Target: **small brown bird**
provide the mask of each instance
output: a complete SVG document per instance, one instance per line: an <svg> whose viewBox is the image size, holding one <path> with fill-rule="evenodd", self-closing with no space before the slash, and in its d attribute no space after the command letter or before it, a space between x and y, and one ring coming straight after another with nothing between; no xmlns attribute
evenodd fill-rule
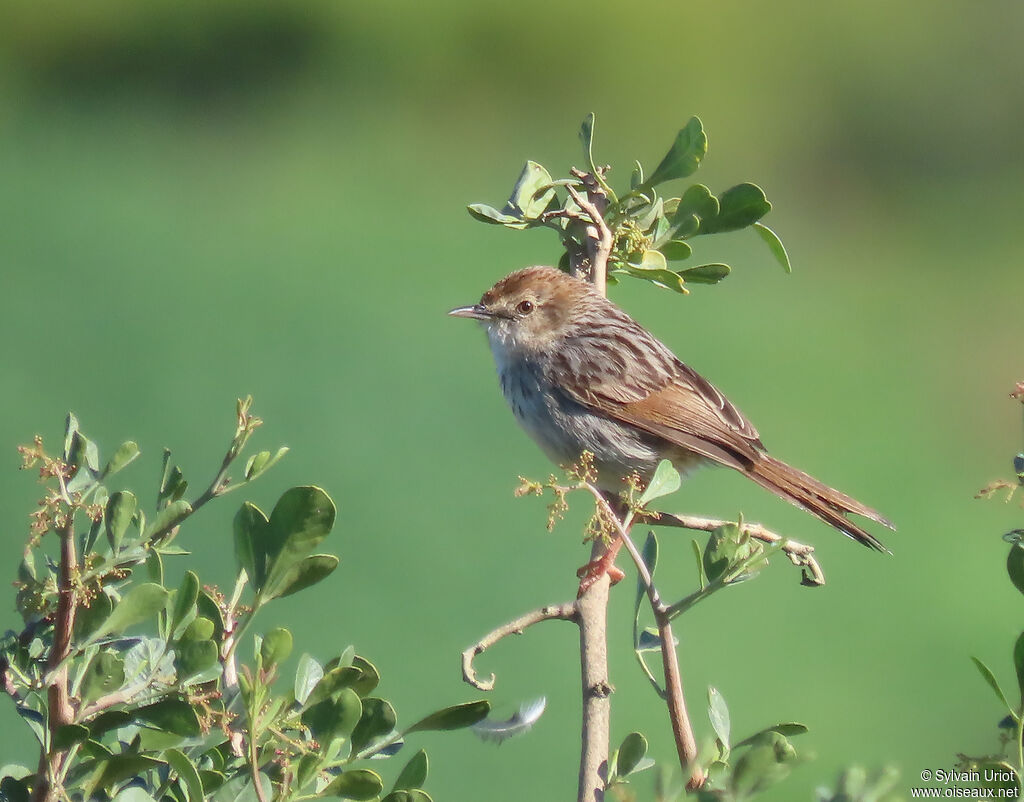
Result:
<svg viewBox="0 0 1024 802"><path fill-rule="evenodd" d="M497 366L502 391L518 421L552 460L561 465L576 462L585 450L593 453L599 488L611 494L622 489L622 478L636 471L646 482L662 459L670 459L682 476L702 465L717 464L733 468L775 494L814 515L856 541L879 551L888 551L876 537L846 516L853 513L893 529L893 525L875 510L768 455L754 426L719 390L683 362L624 311L596 291L590 284L551 267L531 267L512 273L495 284L475 305L456 308L448 314L483 321Z"/></svg>

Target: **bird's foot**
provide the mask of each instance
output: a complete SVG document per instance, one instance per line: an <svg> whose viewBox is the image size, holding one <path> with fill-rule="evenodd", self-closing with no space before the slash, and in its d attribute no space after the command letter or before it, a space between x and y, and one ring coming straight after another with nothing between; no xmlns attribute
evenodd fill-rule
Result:
<svg viewBox="0 0 1024 802"><path fill-rule="evenodd" d="M613 564L621 544L621 540L610 548L602 555L578 569L577 576L581 579L578 592L577 598L581 597L598 579L607 574L611 585L615 585L625 577L624 572Z"/></svg>

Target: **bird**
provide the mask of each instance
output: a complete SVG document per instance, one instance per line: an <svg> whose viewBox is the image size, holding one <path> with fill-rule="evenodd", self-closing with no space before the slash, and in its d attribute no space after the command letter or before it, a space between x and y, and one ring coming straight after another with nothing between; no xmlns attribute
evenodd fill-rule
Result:
<svg viewBox="0 0 1024 802"><path fill-rule="evenodd" d="M727 466L873 550L888 552L883 543L850 515L859 516L894 530L893 524L877 511L768 454L757 429L725 395L590 283L552 267L533 266L506 275L485 292L477 304L453 308L448 315L479 320L486 330L503 394L518 422L550 459L561 466L578 462L584 451L592 454L597 486L609 498L621 492L625 477L635 473L648 482L661 461L668 458L682 477L705 465Z"/></svg>

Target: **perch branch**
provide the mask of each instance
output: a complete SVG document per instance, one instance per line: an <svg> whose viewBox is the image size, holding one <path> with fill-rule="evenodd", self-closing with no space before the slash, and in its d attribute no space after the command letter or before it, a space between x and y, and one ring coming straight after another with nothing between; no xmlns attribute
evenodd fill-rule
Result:
<svg viewBox="0 0 1024 802"><path fill-rule="evenodd" d="M474 659L506 637L521 634L530 626L548 620L562 620L577 621L576 603L567 603L559 605L545 606L524 615L495 629L470 647L462 652L462 671L464 680L479 690L489 691L493 689L496 678L493 672L489 679L479 679L473 665Z"/></svg>
<svg viewBox="0 0 1024 802"><path fill-rule="evenodd" d="M821 586L825 584L824 572L814 556L814 547L789 539L769 530L760 524L743 522L741 529L751 537L773 546L777 544L790 561L802 570L802 584L809 586ZM656 518L648 523L655 525L661 525L709 532L735 522L718 519L659 512Z"/></svg>
<svg viewBox="0 0 1024 802"><path fill-rule="evenodd" d="M665 692L675 744L682 771L690 775L687 785L688 790L696 790L703 786L706 778L697 760L698 752L695 738L686 707L681 677L671 624L670 610L662 601L645 562L622 523L603 494L594 486L587 482L587 487L608 519L614 524L618 535L635 564L647 594L659 633L665 683Z"/></svg>

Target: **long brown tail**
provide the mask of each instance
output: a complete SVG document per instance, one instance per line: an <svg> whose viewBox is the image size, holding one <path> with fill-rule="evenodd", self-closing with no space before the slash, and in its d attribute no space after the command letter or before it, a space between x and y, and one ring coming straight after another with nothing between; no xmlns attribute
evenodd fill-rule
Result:
<svg viewBox="0 0 1024 802"><path fill-rule="evenodd" d="M849 537L873 549L884 552L890 552L876 537L845 516L849 514L857 514L895 530L892 523L875 510L862 504L851 497L824 484L803 472L767 455L761 455L748 470L748 476L764 488L821 519Z"/></svg>

